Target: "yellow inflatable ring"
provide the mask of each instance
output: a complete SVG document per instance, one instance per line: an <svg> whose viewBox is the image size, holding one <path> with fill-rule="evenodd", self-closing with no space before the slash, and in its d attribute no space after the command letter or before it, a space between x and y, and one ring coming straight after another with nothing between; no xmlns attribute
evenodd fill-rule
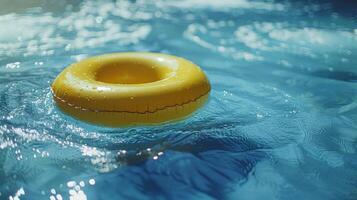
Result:
<svg viewBox="0 0 357 200"><path fill-rule="evenodd" d="M71 65L61 72L52 84L52 91L57 105L65 112L79 119L92 123L110 126L118 126L138 124L154 124L179 119L188 115L204 104L210 92L210 85L208 80L202 70L190 61L174 56L156 53L115 53L92 57Z"/></svg>

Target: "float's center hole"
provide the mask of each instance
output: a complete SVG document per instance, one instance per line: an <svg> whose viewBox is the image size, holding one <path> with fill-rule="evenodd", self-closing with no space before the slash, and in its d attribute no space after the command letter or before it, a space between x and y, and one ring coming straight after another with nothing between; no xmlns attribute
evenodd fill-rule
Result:
<svg viewBox="0 0 357 200"><path fill-rule="evenodd" d="M169 67L159 66L149 62L121 61L122 62L111 63L104 65L100 67L96 74L96 80L102 82L106 83L123 84L137 84L148 83L158 81L163 79L167 77L171 71Z"/></svg>

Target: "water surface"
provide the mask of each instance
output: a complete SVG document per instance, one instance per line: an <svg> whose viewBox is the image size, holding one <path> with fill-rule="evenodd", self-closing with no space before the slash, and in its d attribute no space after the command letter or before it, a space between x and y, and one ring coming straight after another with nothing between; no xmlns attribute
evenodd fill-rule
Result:
<svg viewBox="0 0 357 200"><path fill-rule="evenodd" d="M119 199L240 199L357 199L357 36L356 6L351 0L343 4L337 1L266 1L228 0L206 1L202 0L164 1L72 1L68 4L49 1L7 2L0 8L0 199L86 199L90 200ZM159 126L110 129L91 125L75 120L59 111L52 99L50 85L56 76L67 66L84 58L105 53L125 51L151 51L171 54L187 58L202 67L211 81L212 89L209 102L189 119L179 122Z"/></svg>

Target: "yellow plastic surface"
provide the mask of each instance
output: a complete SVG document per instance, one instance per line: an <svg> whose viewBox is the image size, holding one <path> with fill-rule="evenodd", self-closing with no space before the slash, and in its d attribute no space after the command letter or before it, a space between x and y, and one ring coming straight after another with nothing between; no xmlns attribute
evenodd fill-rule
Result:
<svg viewBox="0 0 357 200"><path fill-rule="evenodd" d="M92 123L110 126L118 126L140 124L154 124L179 119L188 115L204 104L209 95L210 89L210 85L208 80L202 70L190 61L174 56L156 53L129 53L115 53L92 57L71 65L61 72L52 84L52 89L55 101L63 111L79 119Z"/></svg>

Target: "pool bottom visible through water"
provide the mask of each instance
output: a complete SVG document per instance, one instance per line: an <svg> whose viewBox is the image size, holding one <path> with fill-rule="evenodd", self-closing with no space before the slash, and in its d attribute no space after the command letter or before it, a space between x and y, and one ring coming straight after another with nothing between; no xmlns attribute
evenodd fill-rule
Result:
<svg viewBox="0 0 357 200"><path fill-rule="evenodd" d="M357 199L357 163L356 159L357 129L357 30L355 4L351 0L344 4L337 1L272 1L225 0L221 1L186 0L182 1L77 1L64 3L49 1L30 1L26 3L14 1L2 5L0 9L0 88L0 199L100 200L115 199L311 199ZM85 123L61 112L53 100L50 86L57 75L67 66L88 57L109 53L128 51L142 51L166 53L182 57L192 61L203 69L209 78L212 88L207 104L185 120L156 126L139 126L120 128L109 128Z"/></svg>

